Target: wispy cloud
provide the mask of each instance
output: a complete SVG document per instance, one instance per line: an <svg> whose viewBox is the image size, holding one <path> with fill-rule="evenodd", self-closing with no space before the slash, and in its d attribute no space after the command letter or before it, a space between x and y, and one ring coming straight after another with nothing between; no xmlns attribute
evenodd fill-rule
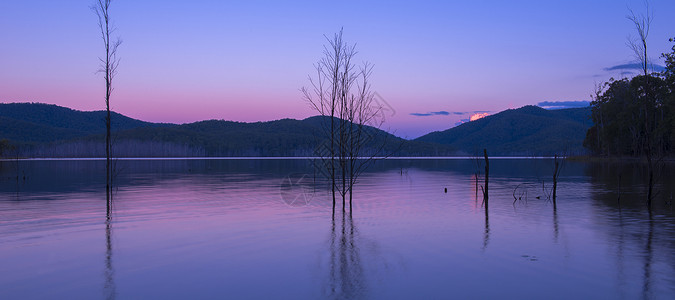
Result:
<svg viewBox="0 0 675 300"><path fill-rule="evenodd" d="M628 74L633 73L625 70L642 70L642 65L639 63L629 63L627 64L622 64L604 68L605 71L618 71L616 70L624 71L622 75L627 72ZM657 64L650 64L648 65L649 69L659 72L665 71L665 67Z"/></svg>
<svg viewBox="0 0 675 300"><path fill-rule="evenodd" d="M430 116L441 115L445 116L450 115L450 112L446 111L435 111L437 112L419 113L410 113L410 115L415 116L423 117ZM455 112L452 113L456 114Z"/></svg>
<svg viewBox="0 0 675 300"><path fill-rule="evenodd" d="M457 126L489 115L492 111L483 110L469 111L448 111L440 110L442 111L437 111L422 113L410 113L410 115L418 117L446 116L460 116L465 117L454 123L454 126Z"/></svg>
<svg viewBox="0 0 675 300"><path fill-rule="evenodd" d="M586 107L590 105L590 101L542 101L544 102L539 102L537 105L543 108L548 109L554 109L573 108Z"/></svg>

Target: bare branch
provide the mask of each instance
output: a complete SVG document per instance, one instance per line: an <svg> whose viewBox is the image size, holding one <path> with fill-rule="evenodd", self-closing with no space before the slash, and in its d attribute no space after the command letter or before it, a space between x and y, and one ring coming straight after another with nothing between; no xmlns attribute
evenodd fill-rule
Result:
<svg viewBox="0 0 675 300"><path fill-rule="evenodd" d="M647 41L653 16L650 11L649 6L649 2L645 0L645 14L636 14L630 7L629 10L630 14L626 17L633 23L637 32L637 38L628 36L627 46L634 52L635 57L640 63L645 76L649 74L649 60L647 52Z"/></svg>

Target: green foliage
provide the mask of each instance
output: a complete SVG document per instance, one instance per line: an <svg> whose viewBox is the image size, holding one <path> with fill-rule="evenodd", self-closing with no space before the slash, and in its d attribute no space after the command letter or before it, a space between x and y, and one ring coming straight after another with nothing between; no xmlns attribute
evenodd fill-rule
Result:
<svg viewBox="0 0 675 300"><path fill-rule="evenodd" d="M630 79L626 78L619 80L611 79L602 86L592 103L594 126L590 128L583 144L595 153L602 155L661 156L673 155L675 151L675 44L670 53L662 54L666 66L664 71L660 74L640 75Z"/></svg>
<svg viewBox="0 0 675 300"><path fill-rule="evenodd" d="M460 150L466 154L473 154L478 149L486 148L494 155L550 155L563 152L574 154L584 152L582 144L586 130L591 126L590 119L590 108L581 108L554 110L547 110L534 106L526 106L521 108L508 110L440 132L433 132L417 139L415 141L430 142L448 145Z"/></svg>
<svg viewBox="0 0 675 300"><path fill-rule="evenodd" d="M665 60L666 68L663 73L666 83L669 97L666 101L667 105L666 110L669 114L671 123L670 124L671 129L675 128L675 116L672 115L675 113L675 43L672 47L670 53L665 53L662 55ZM675 147L675 130L671 130L670 139L670 143L671 147ZM675 38L672 38L668 41L675 42Z"/></svg>
<svg viewBox="0 0 675 300"><path fill-rule="evenodd" d="M592 115L594 126L588 130L584 145L595 153L602 155L626 155L630 156L657 155L669 155L673 150L671 137L673 130L673 111L672 94L663 78L656 75L640 75L631 79L611 80L605 84L592 103Z"/></svg>
<svg viewBox="0 0 675 300"><path fill-rule="evenodd" d="M675 44L671 47L672 52L668 53L663 53L662 56L665 60L666 68L662 75L666 80L671 92L671 98L673 95L672 93L675 88ZM671 42L675 42L675 37L668 40Z"/></svg>

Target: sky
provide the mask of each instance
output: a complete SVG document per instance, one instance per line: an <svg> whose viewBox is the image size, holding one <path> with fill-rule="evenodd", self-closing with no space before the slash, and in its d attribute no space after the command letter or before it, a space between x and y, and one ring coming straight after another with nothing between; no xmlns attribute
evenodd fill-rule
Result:
<svg viewBox="0 0 675 300"><path fill-rule="evenodd" d="M326 38L344 28L344 41L356 45L358 62L366 61L375 65L370 81L378 99L388 107L383 128L401 137L414 138L429 132L448 129L476 114L491 114L507 109L540 104L550 108L561 102L589 101L596 85L613 78L628 76L635 58L627 43L628 36L635 36L635 29L627 17L630 8L639 13L644 12L644 2L639 0L533 1L342 1L338 3L326 1L195 1L113 0L110 13L122 43L119 49L120 63L111 100L111 109L130 117L153 122L188 123L208 119L218 119L249 122L287 118L302 119L316 114L303 99L300 89L309 86L308 76L315 72L314 65L321 57ZM96 17L90 8L94 0L0 1L0 102L41 102L87 111L105 109L104 96L105 87L98 59L104 52ZM649 56L655 64L663 64L659 56L673 46L667 39L675 36L675 0L651 0L650 5L653 17L648 43Z"/></svg>

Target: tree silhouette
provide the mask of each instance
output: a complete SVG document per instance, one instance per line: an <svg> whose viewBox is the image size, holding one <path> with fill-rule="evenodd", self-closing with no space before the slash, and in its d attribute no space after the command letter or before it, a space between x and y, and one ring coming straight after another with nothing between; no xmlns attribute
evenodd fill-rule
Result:
<svg viewBox="0 0 675 300"><path fill-rule="evenodd" d="M328 44L324 46L324 55L315 66L317 72L315 78L309 77L311 88L301 88L305 100L322 116L320 134L315 154L320 162L317 167L324 171L330 181L334 211L336 200L336 194L340 194L344 211L346 206L346 196L349 195L350 210L354 187L358 177L372 160L382 154L387 141L377 141L377 145L372 144L377 140L373 128L379 128L384 123L383 104L375 100L375 95L371 90L369 79L372 73L372 65L366 62L358 68L353 61L357 53L354 45L350 45L343 40L342 30L331 38L326 37Z"/></svg>
<svg viewBox="0 0 675 300"><path fill-rule="evenodd" d="M103 73L104 75L106 89L105 94L106 116L105 115L106 133L105 149L106 155L106 193L109 194L112 189L112 157L111 124L110 99L113 89L113 80L117 73L117 69L119 65L119 58L116 53L121 42L120 37L114 38L110 37L116 30L111 21L109 11L110 5L112 0L98 0L91 8L97 16L98 20L98 24L105 49L105 56L99 59L101 64L98 72Z"/></svg>

